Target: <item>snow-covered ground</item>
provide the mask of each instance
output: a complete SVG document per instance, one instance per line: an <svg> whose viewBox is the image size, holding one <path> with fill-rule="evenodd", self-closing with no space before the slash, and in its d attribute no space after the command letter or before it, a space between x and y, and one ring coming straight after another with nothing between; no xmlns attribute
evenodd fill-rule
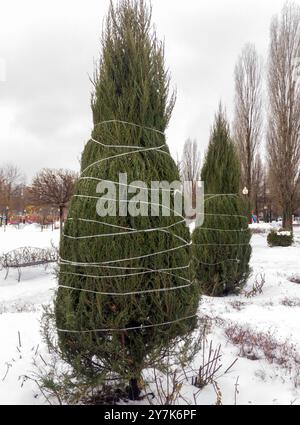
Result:
<svg viewBox="0 0 300 425"><path fill-rule="evenodd" d="M268 248L266 238L269 225L259 225L251 226L265 233L257 233L252 236L253 255L251 260L252 274L242 295L223 298L203 297L199 310L199 317L208 319L210 326L207 341L212 340L215 348L221 343L222 360L223 366L217 374L219 378L217 382L221 392L221 403L226 404L300 404L300 284L289 280L294 277L300 278L300 227L295 228L295 245L287 248ZM46 402L33 381L26 381L23 386L21 376L33 372L33 359L44 353L45 349L39 331L40 325L41 305L51 302L56 283L52 268L32 267L23 270L20 284L17 280L17 271L11 270L6 281L4 270L0 274L0 404L42 404ZM59 231L44 230L42 233L39 226L30 225L20 229L8 227L5 232L0 227L0 254L21 246L48 247L52 244L58 245ZM181 395L192 404L196 398L198 404L214 404L217 398L213 385L208 385L197 394L197 387L184 383L181 389ZM264 281L262 292L252 290L257 280L258 284ZM238 360L226 375L220 376L237 357ZM196 366L201 365L202 355L201 352L196 360Z"/></svg>
<svg viewBox="0 0 300 425"><path fill-rule="evenodd" d="M234 404L235 383L238 377L238 394L236 394L237 404L300 404L300 249L300 227L295 227L295 242L293 247L277 247L269 248L266 241L267 234L254 234L251 241L253 250L251 260L252 274L245 288L246 294L221 298L204 297L200 310L201 313L221 320L216 320L209 337L215 344L222 343L223 358L224 365L229 364L233 357L238 357L238 361L229 373L219 380L223 397L222 401L226 404ZM256 280L259 284L263 278L264 282L261 294L257 293L249 296ZM294 283L289 280L298 277L299 283ZM268 226L262 224L255 226L264 228Z"/></svg>
<svg viewBox="0 0 300 425"><path fill-rule="evenodd" d="M39 396L35 398L38 392L36 385L32 382L26 383L21 389L21 381L19 377L25 375L33 369L32 363L35 352L42 345L41 340L39 319L41 315L42 305L51 301L56 283L53 273L53 267L49 266L46 271L43 266L22 269L21 279L19 283L17 270L10 270L7 279L5 280L5 271L0 271L0 400L0 404L39 404L45 401ZM0 228L0 255L16 248L28 246L42 248L51 247L52 244L57 246L59 239L59 230L41 230L40 226L34 224L25 226L18 229L13 226L7 226L5 233L4 228Z"/></svg>

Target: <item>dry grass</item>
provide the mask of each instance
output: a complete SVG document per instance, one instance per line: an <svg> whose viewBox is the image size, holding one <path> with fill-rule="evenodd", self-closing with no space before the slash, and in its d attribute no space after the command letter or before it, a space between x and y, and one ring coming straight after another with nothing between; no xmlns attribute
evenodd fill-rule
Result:
<svg viewBox="0 0 300 425"><path fill-rule="evenodd" d="M243 291L242 295L243 294L246 298L251 298L255 296L263 293L263 289L265 282L265 276L262 274L258 275L260 276L257 275L254 282L251 290L247 291Z"/></svg>
<svg viewBox="0 0 300 425"><path fill-rule="evenodd" d="M285 306L290 307L300 307L300 299L298 298L292 298L284 297L286 298L282 299L280 303Z"/></svg>
<svg viewBox="0 0 300 425"><path fill-rule="evenodd" d="M287 340L280 342L270 333L257 332L249 328L231 324L225 328L225 333L230 342L239 347L239 354L241 357L245 357L251 360L266 359L269 363L278 365L290 373L294 378L294 383L297 387L299 383L300 357L296 346Z"/></svg>
<svg viewBox="0 0 300 425"><path fill-rule="evenodd" d="M241 311L244 307L245 309L246 303L244 302L239 300L235 300L235 301L230 302L230 305L236 310Z"/></svg>

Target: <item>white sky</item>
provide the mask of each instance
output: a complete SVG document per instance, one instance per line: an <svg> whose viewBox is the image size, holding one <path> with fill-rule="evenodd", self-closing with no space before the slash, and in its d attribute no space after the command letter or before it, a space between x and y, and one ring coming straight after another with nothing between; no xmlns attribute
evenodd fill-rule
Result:
<svg viewBox="0 0 300 425"><path fill-rule="evenodd" d="M93 74L94 61L99 57L101 26L108 7L109 0L0 0L0 165L10 162L19 166L30 179L41 167L78 169L80 156L84 143L89 137L92 125L90 102L91 85L88 76ZM244 44L249 41L255 44L260 55L266 60L269 40L269 29L271 18L281 10L285 0L153 0L153 18L159 37L165 39L166 51L166 62L172 74L172 85L177 88L177 103L167 132L169 145L174 158L181 155L182 146L187 137L197 138L202 151L206 149L211 125L220 99L225 105L231 120L234 94L233 73L234 65Z"/></svg>

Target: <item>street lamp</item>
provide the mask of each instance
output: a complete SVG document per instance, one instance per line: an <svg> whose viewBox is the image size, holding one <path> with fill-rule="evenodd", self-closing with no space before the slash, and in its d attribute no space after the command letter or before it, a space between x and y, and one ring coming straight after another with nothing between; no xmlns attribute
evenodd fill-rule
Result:
<svg viewBox="0 0 300 425"><path fill-rule="evenodd" d="M245 186L242 191L243 195L247 196L249 192L246 186Z"/></svg>

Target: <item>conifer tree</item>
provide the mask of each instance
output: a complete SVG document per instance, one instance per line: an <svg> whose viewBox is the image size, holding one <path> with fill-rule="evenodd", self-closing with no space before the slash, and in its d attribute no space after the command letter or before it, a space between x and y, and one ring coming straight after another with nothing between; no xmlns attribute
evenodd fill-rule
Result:
<svg viewBox="0 0 300 425"><path fill-rule="evenodd" d="M179 179L177 167L170 155L164 134L174 105L174 96L169 94L169 76L164 64L164 45L159 42L151 25L151 11L142 0L121 0L116 7L111 3L102 38L102 50L100 62L94 76L94 90L91 103L94 126L91 139L87 143L82 154L81 175L76 185L60 246L59 286L55 303L55 313L60 347L66 360L82 375L104 378L113 374L129 381L129 396L135 400L141 391L138 384L143 369L162 362L179 342L188 339L197 324L196 315L199 298L197 287L190 284L190 273L189 232L182 218L173 214L164 217L161 210L157 216L134 216L124 213L124 202L118 202L119 191L125 187L117 184L117 202L107 201L109 206L117 214L100 217L96 211L99 198L97 186L102 182L118 182L120 173L127 173L127 183L138 180L145 182L149 187L151 181L173 181ZM171 195L171 207L175 201Z"/></svg>
<svg viewBox="0 0 300 425"><path fill-rule="evenodd" d="M195 229L193 233L193 263L194 277L203 294L214 296L220 296L238 292L245 282L249 272L249 261L251 253L250 240L250 232L248 228L248 222L245 201L238 195L239 189L240 166L235 146L230 137L229 127L224 113L220 104L212 130L209 144L201 174L201 179L204 183L205 193L205 208L203 225Z"/></svg>

